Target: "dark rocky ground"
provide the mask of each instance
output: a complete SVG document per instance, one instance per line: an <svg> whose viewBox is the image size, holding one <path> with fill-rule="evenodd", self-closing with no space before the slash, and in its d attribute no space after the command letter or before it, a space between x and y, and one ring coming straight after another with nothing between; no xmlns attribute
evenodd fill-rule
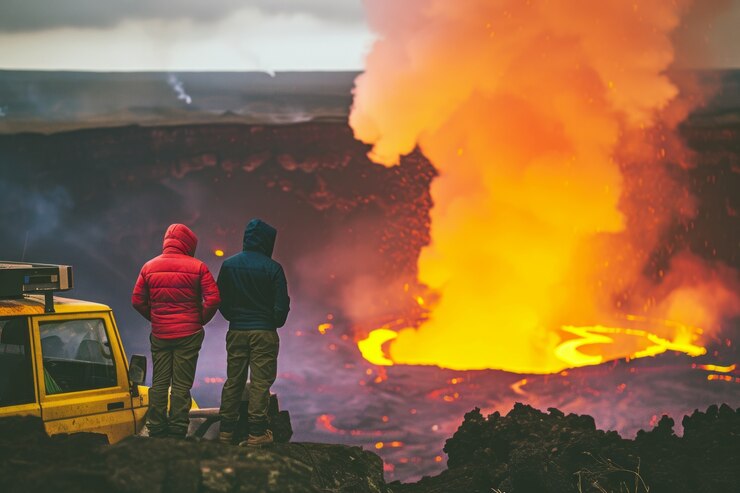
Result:
<svg viewBox="0 0 740 493"><path fill-rule="evenodd" d="M506 493L619 492L687 493L732 492L740 482L740 411L725 405L709 407L706 412L696 412L683 418L684 435L678 438L673 431L674 421L665 415L651 431L639 431L635 440L622 439L615 431L604 432L596 429L593 418L587 415L565 414L551 407L546 414L526 405L517 404L508 415L502 416L497 412L485 417L476 409L466 414L464 422L444 447L449 457L448 469L437 476L407 485L391 483L394 492L461 493L501 491Z"/></svg>
<svg viewBox="0 0 740 493"><path fill-rule="evenodd" d="M159 439L131 437L109 447L104 435L85 433L47 437L38 418L5 418L0 424L0 491L7 492L179 492L284 492L288 493L309 492L377 493L390 491L383 481L381 458L357 447L329 444L301 443L277 443L268 448L247 448L210 441Z"/></svg>
<svg viewBox="0 0 740 493"><path fill-rule="evenodd" d="M552 407L547 414L518 403L506 417L497 412L484 417L477 408L466 414L463 423L445 446L449 468L436 476L405 484L384 482L382 460L373 453L345 445L310 443L279 443L258 450L209 441L158 439L132 437L110 446L102 435L85 433L47 437L38 418L20 417L0 419L0 492L22 492L221 492L462 493L489 492L523 493L610 492L619 493L661 492L724 493L734 491L740 480L740 412L722 404L683 418L684 435L678 438L673 431L674 420L665 415L653 430L639 432L634 440L623 439L615 432L597 430L590 415L565 414Z"/></svg>

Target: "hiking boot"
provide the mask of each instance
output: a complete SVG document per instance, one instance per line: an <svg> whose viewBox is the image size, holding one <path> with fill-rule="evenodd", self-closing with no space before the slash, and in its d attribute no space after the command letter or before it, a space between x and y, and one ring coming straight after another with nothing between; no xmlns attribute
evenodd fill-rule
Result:
<svg viewBox="0 0 740 493"><path fill-rule="evenodd" d="M219 433L219 442L225 444L232 444L233 442L234 437L234 433L229 431L222 431L220 432Z"/></svg>
<svg viewBox="0 0 740 493"><path fill-rule="evenodd" d="M272 431L268 429L263 435L249 435L246 441L242 442L239 446L259 447L265 445L269 445L273 443L273 436Z"/></svg>

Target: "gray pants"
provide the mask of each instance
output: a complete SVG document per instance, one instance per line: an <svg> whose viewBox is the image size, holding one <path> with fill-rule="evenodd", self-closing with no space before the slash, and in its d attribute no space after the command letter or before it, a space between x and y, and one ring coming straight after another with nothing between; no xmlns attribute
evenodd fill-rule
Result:
<svg viewBox="0 0 740 493"><path fill-rule="evenodd" d="M239 416L239 406L248 375L250 379L248 398L248 416L250 435L260 435L265 433L268 421L267 416L271 384L275 381L277 373L277 359L279 348L279 338L276 330L229 330L226 337L227 358L227 379L223 387L220 411L221 423L221 431L233 432Z"/></svg>
<svg viewBox="0 0 740 493"><path fill-rule="evenodd" d="M160 339L152 335L150 337L153 366L152 386L149 391L149 408L147 414L147 426L149 430L150 436L162 436L166 434L183 437L187 434L189 423L189 413L192 401L190 391L194 381L199 352L204 338L204 330L187 337L173 339ZM169 412L169 416L167 411L168 391L171 386Z"/></svg>

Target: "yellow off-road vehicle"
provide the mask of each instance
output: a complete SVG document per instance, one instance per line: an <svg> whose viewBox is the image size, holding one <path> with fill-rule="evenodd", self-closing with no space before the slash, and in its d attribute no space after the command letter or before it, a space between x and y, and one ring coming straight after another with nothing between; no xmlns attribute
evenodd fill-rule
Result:
<svg viewBox="0 0 740 493"><path fill-rule="evenodd" d="M144 419L148 406L148 388L143 386L147 362L144 356L134 355L128 363L111 308L102 304L56 297L52 293L73 288L72 268L68 266L9 262L0 262L0 418L12 415L29 415L41 417L49 435L85 431L107 434L110 444L140 432L144 426Z"/></svg>

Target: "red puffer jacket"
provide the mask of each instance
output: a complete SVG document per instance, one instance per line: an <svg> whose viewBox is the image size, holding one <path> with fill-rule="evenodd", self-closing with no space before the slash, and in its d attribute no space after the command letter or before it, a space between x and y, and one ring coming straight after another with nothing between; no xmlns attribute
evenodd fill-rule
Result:
<svg viewBox="0 0 740 493"><path fill-rule="evenodd" d="M135 309L151 322L153 335L161 339L174 339L192 335L203 329L203 325L210 321L217 310L220 303L219 292L213 277L204 263L193 257L197 244L197 237L187 226L180 224L173 224L168 228L164 238L163 253L144 264L138 277L132 296L132 304Z"/></svg>

